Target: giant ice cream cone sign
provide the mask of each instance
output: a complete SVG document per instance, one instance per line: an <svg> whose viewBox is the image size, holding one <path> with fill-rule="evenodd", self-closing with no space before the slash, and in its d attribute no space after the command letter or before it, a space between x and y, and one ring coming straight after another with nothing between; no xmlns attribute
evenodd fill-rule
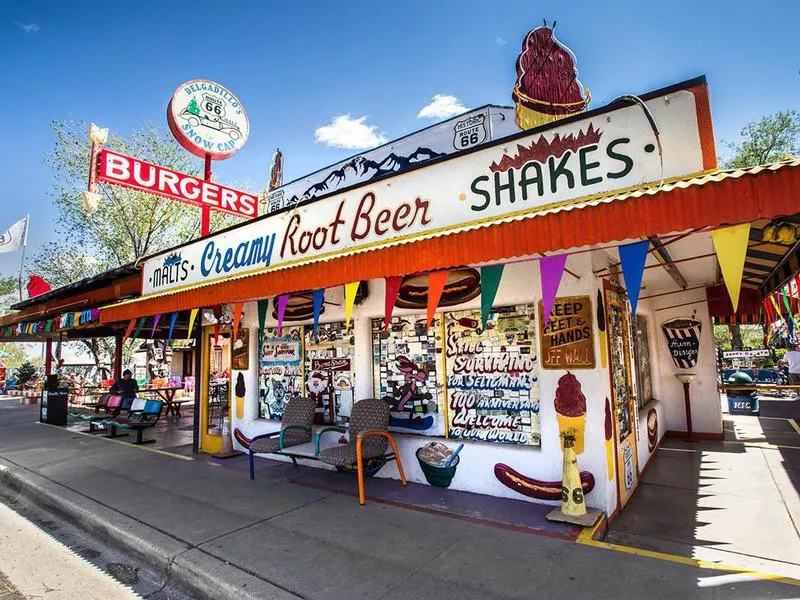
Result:
<svg viewBox="0 0 800 600"><path fill-rule="evenodd" d="M513 90L512 97L516 105L516 122L523 129L530 129L586 110L590 100L590 93L579 83L575 55L555 38L554 31L545 24L530 31L524 38L520 54L516 62L517 80Z"/></svg>
<svg viewBox="0 0 800 600"><path fill-rule="evenodd" d="M574 437L574 449L576 456L584 452L584 437L586 417L586 399L582 392L580 383L574 375L568 372L559 379L555 400L555 407L562 447L562 451L565 447L564 442L566 436Z"/></svg>

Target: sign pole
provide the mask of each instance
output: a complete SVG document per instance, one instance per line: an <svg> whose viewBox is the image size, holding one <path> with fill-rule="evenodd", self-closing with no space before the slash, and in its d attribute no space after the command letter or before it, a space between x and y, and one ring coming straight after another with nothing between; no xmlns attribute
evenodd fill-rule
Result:
<svg viewBox="0 0 800 600"><path fill-rule="evenodd" d="M207 236L210 232L210 207L207 205L203 205L201 209L201 236ZM204 159L205 163L204 170L204 180L210 183L212 175L212 160L210 155L206 154Z"/></svg>

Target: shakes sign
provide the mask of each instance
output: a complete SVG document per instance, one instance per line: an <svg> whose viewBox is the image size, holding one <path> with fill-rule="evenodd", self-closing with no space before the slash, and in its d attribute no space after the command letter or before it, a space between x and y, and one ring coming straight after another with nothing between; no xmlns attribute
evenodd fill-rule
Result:
<svg viewBox="0 0 800 600"><path fill-rule="evenodd" d="M288 267L499 222L510 217L526 217L601 194L701 172L715 166L712 156L704 157L702 148L713 141L708 112L707 91L703 81L697 81L643 97L660 133L660 141L641 106L601 109L540 129L476 147L474 151L449 158L390 177L381 178L276 215L264 217L145 261L143 277L143 296L232 276Z"/></svg>

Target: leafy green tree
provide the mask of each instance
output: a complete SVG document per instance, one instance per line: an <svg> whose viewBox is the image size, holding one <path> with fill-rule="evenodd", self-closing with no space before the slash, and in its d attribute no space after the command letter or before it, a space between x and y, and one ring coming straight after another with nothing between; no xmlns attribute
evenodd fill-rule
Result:
<svg viewBox="0 0 800 600"><path fill-rule="evenodd" d="M0 343L0 361L6 368L18 368L29 359L22 345L17 343L5 343Z"/></svg>
<svg viewBox="0 0 800 600"><path fill-rule="evenodd" d="M0 296L8 295L17 292L18 286L18 279L13 276L9 276L5 277L0 277Z"/></svg>
<svg viewBox="0 0 800 600"><path fill-rule="evenodd" d="M23 389L27 386L36 378L37 372L36 367L29 361L25 361L19 367L16 375L19 386Z"/></svg>
<svg viewBox="0 0 800 600"><path fill-rule="evenodd" d="M197 116L200 116L200 109L194 97L193 96L188 105L186 110L191 113Z"/></svg>
<svg viewBox="0 0 800 600"><path fill-rule="evenodd" d="M779 160L788 154L800 155L800 112L793 110L787 110L768 115L747 124L740 131L740 140L736 143L729 142L725 143L731 155L722 163L725 168L742 168L765 164Z"/></svg>
<svg viewBox="0 0 800 600"><path fill-rule="evenodd" d="M45 160L53 169L54 181L52 200L56 213L56 231L61 241L45 245L32 259L33 269L54 287L59 287L128 263L198 237L200 232L200 209L187 204L116 186L101 183L98 188L101 198L94 213L87 214L81 196L86 187L91 147L86 123L71 121L53 121L52 126L55 137L54 147ZM104 147L125 154L181 172L201 176L201 162L182 148L168 132L150 126L140 128L123 137L111 132ZM113 356L113 340L91 339L83 342L97 364L110 362ZM213 232L237 222L235 217L212 211L209 225Z"/></svg>

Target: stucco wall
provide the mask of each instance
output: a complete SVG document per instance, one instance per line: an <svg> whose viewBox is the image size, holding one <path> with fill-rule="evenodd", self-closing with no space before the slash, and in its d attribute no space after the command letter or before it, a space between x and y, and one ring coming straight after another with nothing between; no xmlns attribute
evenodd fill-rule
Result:
<svg viewBox="0 0 800 600"><path fill-rule="evenodd" d="M520 447L484 442L467 442L460 456L462 461L450 488L531 501L535 501L501 484L493 475L494 464L502 462L533 479L561 482L562 474L562 453L560 448L559 433L553 403L558 380L566 372L539 369L541 435L541 448ZM574 370L587 400L587 416L585 436L585 452L578 457L580 470L593 472L596 487L587 497L587 504L609 511L616 503L615 483L607 478L604 425L604 405L609 386L608 372L600 366L599 341L595 330L595 352L597 367L592 370ZM355 339L355 399L373 397L371 319L384 317L384 282L369 281L369 296L363 304L355 307L353 314L353 328ZM279 423L258 418L257 320L256 303L247 303L241 325L251 328L251 345L250 368L245 374L247 392L245 418L240 420L233 413L234 425L249 437L277 430ZM497 295L495 306L538 302L541 297L538 261L507 265ZM599 281L593 276L590 254L570 255L566 267L581 278L564 273L558 296L589 295L594 309ZM397 434L400 455L409 480L421 483L425 481L414 454L417 448L436 438ZM344 321L343 296L342 288L326 290L326 301L340 305L327 305L320 322ZM480 307L480 299L457 306L445 308L446 312ZM382 477L398 477L395 465L391 462L378 474ZM395 315L424 313L424 310L395 310ZM269 310L266 326L276 326ZM452 446L458 445L456 441L447 441ZM307 464L322 466L312 461Z"/></svg>

